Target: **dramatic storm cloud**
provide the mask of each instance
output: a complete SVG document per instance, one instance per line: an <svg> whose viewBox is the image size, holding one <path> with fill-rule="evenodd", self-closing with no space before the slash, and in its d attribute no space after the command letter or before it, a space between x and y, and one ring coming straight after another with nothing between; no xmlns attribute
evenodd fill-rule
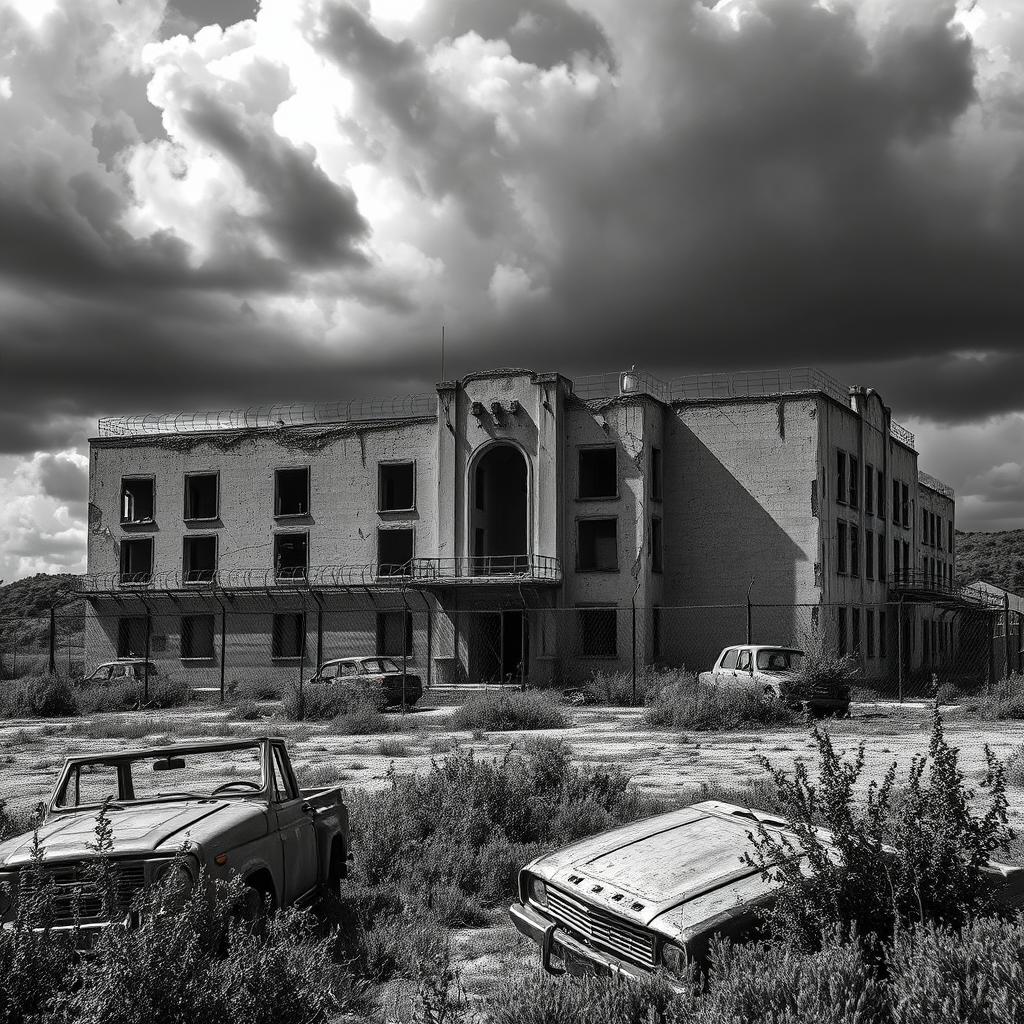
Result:
<svg viewBox="0 0 1024 1024"><path fill-rule="evenodd" d="M1024 524L1024 345L1024 62L1024 8L1015 0L644 0L262 0L0 0L0 452L0 484L8 501L0 519L0 577L73 564L81 556L84 438L97 414L211 407L425 389L437 378L439 324L447 323L449 373L502 364L587 373L635 362L665 374L720 368L820 364L845 381L873 385L920 436L923 464L962 491L961 525L982 529Z"/></svg>

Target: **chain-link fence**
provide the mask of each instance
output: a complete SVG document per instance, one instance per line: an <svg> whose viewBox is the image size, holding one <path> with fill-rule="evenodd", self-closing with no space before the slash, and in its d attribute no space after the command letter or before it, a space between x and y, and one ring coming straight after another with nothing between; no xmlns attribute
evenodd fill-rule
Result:
<svg viewBox="0 0 1024 1024"><path fill-rule="evenodd" d="M524 602L493 607L448 607L438 598L418 596L329 597L309 592L230 600L203 595L145 601L77 602L45 616L0 620L0 678L12 678L53 673L103 682L128 675L145 680L170 676L197 692L220 696L301 686L331 660L363 657L386 658L389 670L417 676L428 693L481 685L567 687L596 681L610 693L632 693L632 684L654 666L698 672L712 668L723 647L748 643L826 650L851 657L858 667L858 682L868 691L897 698L930 696L945 683L966 691L989 686L1011 673L1024 671L1024 618L1006 608L901 602L870 606L767 604L637 607L592 604L566 608L534 607Z"/></svg>

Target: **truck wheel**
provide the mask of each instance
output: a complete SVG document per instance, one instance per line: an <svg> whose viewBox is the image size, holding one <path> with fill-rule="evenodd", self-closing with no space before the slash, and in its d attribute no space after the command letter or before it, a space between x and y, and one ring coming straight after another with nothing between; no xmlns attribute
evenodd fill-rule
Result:
<svg viewBox="0 0 1024 1024"><path fill-rule="evenodd" d="M248 923L255 928L260 928L266 921L274 907L274 896L272 890L268 890L265 882L259 879L253 879L247 883L242 903L238 915L239 919Z"/></svg>

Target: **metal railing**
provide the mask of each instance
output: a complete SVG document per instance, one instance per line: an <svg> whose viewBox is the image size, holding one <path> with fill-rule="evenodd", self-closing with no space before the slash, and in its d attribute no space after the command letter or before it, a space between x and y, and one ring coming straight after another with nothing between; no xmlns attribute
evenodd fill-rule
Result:
<svg viewBox="0 0 1024 1024"><path fill-rule="evenodd" d="M558 557L523 553L523 555L511 555L459 556L436 558L417 558L411 562L410 573L415 581L478 580L485 578L505 579L511 577L528 578L534 581L559 582L562 577L561 563Z"/></svg>
<svg viewBox="0 0 1024 1024"><path fill-rule="evenodd" d="M918 479L920 484L952 500L955 499L955 493L953 488L927 473L919 470Z"/></svg>
<svg viewBox="0 0 1024 1024"><path fill-rule="evenodd" d="M895 421L890 421L890 434L893 439L904 444L908 447L916 451L916 439L914 434Z"/></svg>
<svg viewBox="0 0 1024 1024"><path fill-rule="evenodd" d="M677 401L758 397L805 392L821 392L844 404L849 403L849 389L829 375L813 367L796 367L783 369L723 372L689 375L673 379L670 386L672 400Z"/></svg>
<svg viewBox="0 0 1024 1024"><path fill-rule="evenodd" d="M1001 607L1001 602L981 588L970 585L964 585L933 572L921 569L904 569L889 575L888 584L890 590L898 593L919 595L931 598L945 598L988 607Z"/></svg>

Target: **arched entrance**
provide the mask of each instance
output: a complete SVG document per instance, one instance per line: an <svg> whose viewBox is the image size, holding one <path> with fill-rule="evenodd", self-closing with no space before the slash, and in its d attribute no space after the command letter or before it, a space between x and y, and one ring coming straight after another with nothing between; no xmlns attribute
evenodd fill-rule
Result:
<svg viewBox="0 0 1024 1024"><path fill-rule="evenodd" d="M470 539L473 574L490 576L522 573L528 571L528 470L525 455L512 444L499 443L491 446L478 460L473 468L471 494Z"/></svg>

